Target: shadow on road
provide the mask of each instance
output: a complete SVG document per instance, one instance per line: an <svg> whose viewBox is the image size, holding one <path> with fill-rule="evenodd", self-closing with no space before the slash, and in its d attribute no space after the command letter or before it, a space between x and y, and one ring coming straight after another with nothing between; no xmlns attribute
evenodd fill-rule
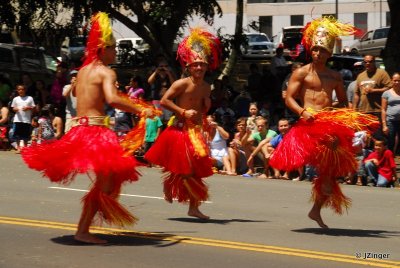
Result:
<svg viewBox="0 0 400 268"><path fill-rule="evenodd" d="M70 246L150 246L158 246L164 243L163 238L149 237L144 237L134 236L130 233L124 234L126 233L121 233L121 235L115 234L117 235L96 234L96 236L100 238L108 241L108 243L103 245L90 244L81 242L74 240L74 235L67 235L59 237L54 238L50 239L55 243Z"/></svg>
<svg viewBox="0 0 400 268"><path fill-rule="evenodd" d="M293 232L304 233L311 233L319 235L339 236L358 237L364 237L383 238L387 238L397 236L399 236L400 232L390 232L383 230L373 230L351 229L343 229L331 228L327 229L317 228L303 228L305 229L300 229L292 230Z"/></svg>
<svg viewBox="0 0 400 268"><path fill-rule="evenodd" d="M206 220L195 218L188 218L181 217L177 218L168 218L168 220L175 221L183 222L196 223L204 223L219 224L223 224L223 225L234 222L241 222L245 223L258 222L268 222L266 221L253 220L239 219L210 219Z"/></svg>

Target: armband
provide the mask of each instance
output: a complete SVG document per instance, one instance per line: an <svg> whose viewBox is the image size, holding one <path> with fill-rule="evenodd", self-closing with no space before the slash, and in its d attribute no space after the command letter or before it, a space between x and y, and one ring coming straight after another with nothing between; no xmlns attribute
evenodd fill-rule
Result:
<svg viewBox="0 0 400 268"><path fill-rule="evenodd" d="M303 108L299 115L299 116L303 116L302 115L306 110L306 108Z"/></svg>

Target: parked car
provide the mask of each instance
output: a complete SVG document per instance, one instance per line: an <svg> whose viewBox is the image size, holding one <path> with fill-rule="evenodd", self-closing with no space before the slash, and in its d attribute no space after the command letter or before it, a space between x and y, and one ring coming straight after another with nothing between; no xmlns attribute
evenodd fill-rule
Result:
<svg viewBox="0 0 400 268"><path fill-rule="evenodd" d="M381 56L382 52L386 45L387 38L389 31L390 27L385 27L369 31L363 35L360 39L355 41L350 47L351 54L364 55L368 54L377 57Z"/></svg>
<svg viewBox="0 0 400 268"><path fill-rule="evenodd" d="M85 52L86 42L86 37L84 36L77 36L73 37L66 37L62 44L61 51L61 56L63 61L69 62L71 61L77 63L81 62Z"/></svg>
<svg viewBox="0 0 400 268"><path fill-rule="evenodd" d="M294 59L298 57L300 52L299 47L301 43L302 37L302 30L305 26L290 26L286 27L283 27L281 32L279 32L275 37L274 35L273 42L274 42L276 47L283 47L284 49L284 55L285 57L290 59Z"/></svg>
<svg viewBox="0 0 400 268"><path fill-rule="evenodd" d="M34 81L39 79L44 80L46 84L51 84L55 78L55 74L58 63L58 60L53 56L40 49L31 47L9 44L0 43L0 73L9 79L13 86L20 82L23 73L29 73Z"/></svg>
<svg viewBox="0 0 400 268"><path fill-rule="evenodd" d="M275 46L273 42L271 42L267 35L263 33L249 33L251 34L246 34L246 36L247 42L242 45L241 48L242 58L270 58L274 56L275 54Z"/></svg>

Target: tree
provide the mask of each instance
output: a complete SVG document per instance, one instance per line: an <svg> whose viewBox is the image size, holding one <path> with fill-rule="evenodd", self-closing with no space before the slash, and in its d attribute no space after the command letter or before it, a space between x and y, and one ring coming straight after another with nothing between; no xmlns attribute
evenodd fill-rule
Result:
<svg viewBox="0 0 400 268"><path fill-rule="evenodd" d="M232 39L230 39L230 44L231 42L230 49L230 54L226 65L223 71L222 70L222 75L226 75L229 76L231 75L236 64L239 56L241 52L240 50L240 46L243 42L243 27L242 29L243 21L243 11L244 5L243 0L237 0L236 3L237 4L236 11L236 16L235 33Z"/></svg>
<svg viewBox="0 0 400 268"><path fill-rule="evenodd" d="M157 0L112 0L108 1L96 0L85 1L77 0L56 0L52 1L36 0L14 0L12 1L1 1L0 6L0 23L6 23L11 29L15 27L22 32L30 32L34 39L35 36L43 36L56 31L60 30L60 26L55 23L57 17L62 13L68 12L72 13L71 20L64 25L65 28L70 29L76 28L76 24L85 25L91 13L98 11L103 11L109 13L111 18L119 21L132 30L150 45L153 54L162 54L171 59L173 58L172 51L174 42L178 36L182 27L187 26L190 19L195 15L199 16L211 25L215 15L222 16L222 11L216 0L175 0L171 1Z"/></svg>
<svg viewBox="0 0 400 268"><path fill-rule="evenodd" d="M400 1L396 0L388 0L388 3L390 11L390 17L391 25L388 36L386 46L384 52L384 63L387 71L391 76L395 72L400 72L400 45L399 47L400 41Z"/></svg>

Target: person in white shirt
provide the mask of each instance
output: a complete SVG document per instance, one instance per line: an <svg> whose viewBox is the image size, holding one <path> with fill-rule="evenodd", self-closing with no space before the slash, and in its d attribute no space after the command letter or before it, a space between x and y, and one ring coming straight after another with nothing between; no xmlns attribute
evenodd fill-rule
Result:
<svg viewBox="0 0 400 268"><path fill-rule="evenodd" d="M34 101L32 97L26 95L26 89L24 85L21 84L16 86L16 90L19 95L13 98L11 106L15 114L13 121L15 127L14 134L14 138L17 143L17 152L30 140L31 134L31 126L32 110L35 109L35 105Z"/></svg>

